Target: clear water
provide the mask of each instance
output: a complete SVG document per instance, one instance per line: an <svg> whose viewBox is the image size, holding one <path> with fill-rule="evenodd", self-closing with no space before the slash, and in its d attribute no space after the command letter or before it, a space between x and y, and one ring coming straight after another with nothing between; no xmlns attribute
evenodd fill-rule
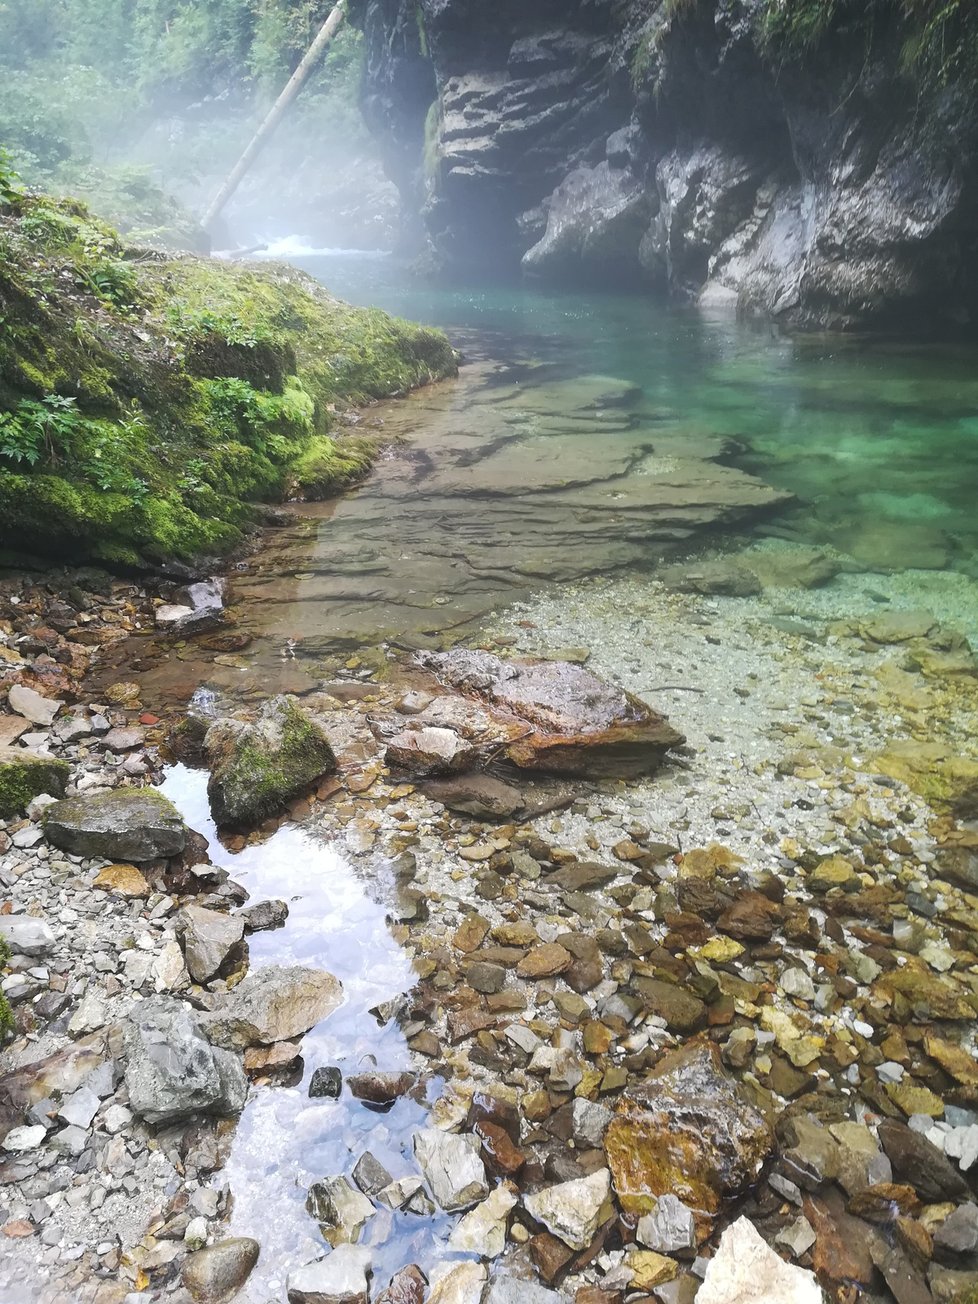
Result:
<svg viewBox="0 0 978 1304"><path fill-rule="evenodd" d="M446 328L457 337L471 331L494 340L503 352L517 348L580 373L619 377L642 387L644 401L674 430L730 436L746 442L745 465L770 482L797 495L800 505L784 522L799 537L834 545L871 569L954 568L974 571L978 554L978 514L973 507L978 478L978 347L971 344L919 344L834 336L785 337L774 328L664 305L645 297L575 292L554 293L521 285L463 288L438 287L414 278L393 258L310 257L295 260L342 297Z"/></svg>

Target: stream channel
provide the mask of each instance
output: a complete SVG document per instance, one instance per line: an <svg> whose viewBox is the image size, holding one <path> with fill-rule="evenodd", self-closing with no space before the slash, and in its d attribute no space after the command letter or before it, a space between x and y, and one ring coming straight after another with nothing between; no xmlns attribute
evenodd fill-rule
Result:
<svg viewBox="0 0 978 1304"><path fill-rule="evenodd" d="M397 440L363 486L330 503L309 506L278 530L233 581L238 628L254 640L245 654L212 657L190 646L172 655L151 646L135 662L147 701L241 704L279 691L304 692L357 662L357 652L388 641L409 649L465 639L517 598L621 571L643 573L662 556L750 535L834 546L868 570L976 570L978 532L972 489L978 472L978 369L973 349L820 337L789 340L771 329L664 307L638 297L546 293L528 288L438 290L413 281L389 258L308 255L294 259L341 296L446 328L466 356L460 380L366 410L362 426ZM284 1275L325 1248L303 1202L313 1180L350 1169L367 1148L397 1177L415 1172L410 1135L428 1114L424 1101L402 1098L389 1113L376 1113L350 1097L309 1100L307 1085L316 1066L410 1068L412 1055L396 1019L383 1026L369 1011L412 987L412 967L389 930L385 902L394 885L379 855L368 879L308 823L284 827L234 855L221 847L207 809L204 773L174 766L163 785L190 825L210 838L212 856L249 890L253 901L282 896L291 908L286 927L251 939L251 963L300 963L329 969L345 984L345 1005L304 1039L302 1078L290 1085L253 1090L219 1183L229 1182L234 1198L230 1232L257 1237L263 1254L244 1297L255 1304L285 1299ZM364 1242L374 1247L375 1290L406 1262L428 1268L445 1257L448 1217L385 1213L371 1220ZM429 1102L439 1093L436 1078L427 1084Z"/></svg>

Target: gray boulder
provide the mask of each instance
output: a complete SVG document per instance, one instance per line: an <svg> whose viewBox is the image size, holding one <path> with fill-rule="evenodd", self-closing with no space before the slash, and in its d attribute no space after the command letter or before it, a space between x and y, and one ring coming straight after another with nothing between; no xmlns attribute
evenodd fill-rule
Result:
<svg viewBox="0 0 978 1304"><path fill-rule="evenodd" d="M187 830L177 810L167 798L155 788L118 788L110 792L72 797L58 802L46 811L43 820L45 834L50 842L69 853L84 856L97 856L116 861L147 861L181 854L186 844Z"/></svg>
<svg viewBox="0 0 978 1304"><path fill-rule="evenodd" d="M196 1304L227 1304L237 1293L252 1271L259 1257L260 1245L256 1240L244 1236L223 1240L189 1255L183 1265L181 1273L183 1283Z"/></svg>
<svg viewBox="0 0 978 1304"><path fill-rule="evenodd" d="M174 601L157 608L155 615L157 630L180 637L186 637L216 629L226 622L224 603L224 582L217 577L185 586L174 595Z"/></svg>
<svg viewBox="0 0 978 1304"><path fill-rule="evenodd" d="M191 904L185 907L177 917L177 928L183 947L186 966L192 978L199 983L205 982L216 974L235 946L242 941L245 923L242 918Z"/></svg>
<svg viewBox="0 0 978 1304"><path fill-rule="evenodd" d="M125 1081L133 1112L150 1123L166 1123L201 1113L228 1115L239 1113L246 1102L248 1084L242 1064L236 1055L209 1043L194 1015L174 999L150 998L137 1006L125 1030Z"/></svg>
<svg viewBox="0 0 978 1304"><path fill-rule="evenodd" d="M203 745L211 772L207 787L214 819L218 825L250 826L279 813L288 802L325 774L335 771L336 761L330 742L320 725L300 707L294 696L278 696L265 703L257 719L252 722L229 718L215 722L207 731Z"/></svg>

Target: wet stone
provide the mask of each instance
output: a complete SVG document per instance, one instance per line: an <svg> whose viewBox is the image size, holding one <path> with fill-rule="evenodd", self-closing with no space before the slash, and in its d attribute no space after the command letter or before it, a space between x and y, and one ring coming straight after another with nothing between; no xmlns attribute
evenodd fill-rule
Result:
<svg viewBox="0 0 978 1304"><path fill-rule="evenodd" d="M483 1199L488 1193L484 1166L479 1155L480 1143L478 1138L469 1134L461 1135L442 1132L435 1128L425 1128L414 1133L414 1149L417 1160L430 1190L439 1206L447 1212L463 1210Z"/></svg>
<svg viewBox="0 0 978 1304"><path fill-rule="evenodd" d="M327 1257L309 1263L289 1273L286 1285L288 1304L369 1304L369 1276L371 1269L371 1256L369 1251L349 1244L338 1245Z"/></svg>
<svg viewBox="0 0 978 1304"><path fill-rule="evenodd" d="M182 1281L196 1304L228 1304L250 1275L259 1257L260 1247L258 1242L250 1238L239 1237L223 1240L188 1256L181 1270Z"/></svg>
<svg viewBox="0 0 978 1304"><path fill-rule="evenodd" d="M590 1176L566 1182L537 1193L524 1196L524 1206L530 1216L567 1244L572 1249L580 1251L588 1247L600 1225L612 1214L610 1174L607 1169L601 1169Z"/></svg>

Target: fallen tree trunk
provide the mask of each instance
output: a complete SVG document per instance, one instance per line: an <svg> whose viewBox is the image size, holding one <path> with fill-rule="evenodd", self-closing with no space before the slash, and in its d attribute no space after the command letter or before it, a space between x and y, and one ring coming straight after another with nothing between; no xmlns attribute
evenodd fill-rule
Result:
<svg viewBox="0 0 978 1304"><path fill-rule="evenodd" d="M345 0L338 0L298 66L228 176L203 217L202 224L206 230L226 205L251 167L263 147L299 93L303 85L325 52L342 23L345 15Z"/></svg>

